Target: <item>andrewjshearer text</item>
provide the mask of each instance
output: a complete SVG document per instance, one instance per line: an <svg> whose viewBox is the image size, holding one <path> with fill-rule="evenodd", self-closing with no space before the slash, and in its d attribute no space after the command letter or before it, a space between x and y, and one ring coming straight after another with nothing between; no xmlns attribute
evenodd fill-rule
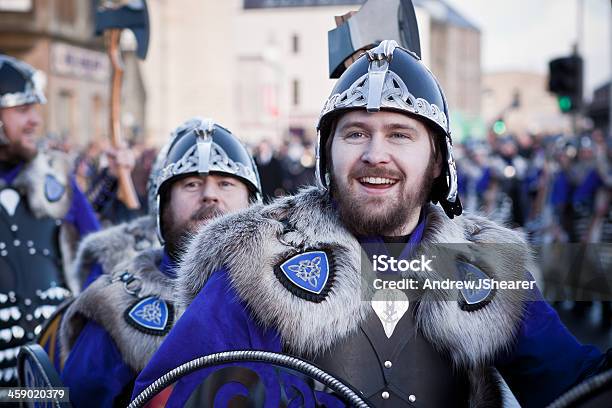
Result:
<svg viewBox="0 0 612 408"><path fill-rule="evenodd" d="M450 290L455 289L459 290L463 289L474 290L487 290L491 289L498 290L533 290L536 284L534 280L500 280L490 279L470 280L466 281L446 279L442 280L425 279L422 283L417 279L409 278L394 280L387 280L378 278L373 281L373 288L375 289L424 290L430 289L437 290Z"/></svg>

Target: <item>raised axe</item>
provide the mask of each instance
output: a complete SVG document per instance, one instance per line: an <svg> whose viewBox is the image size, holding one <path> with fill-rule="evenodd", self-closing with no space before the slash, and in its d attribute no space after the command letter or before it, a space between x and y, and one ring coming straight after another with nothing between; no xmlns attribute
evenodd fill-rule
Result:
<svg viewBox="0 0 612 408"><path fill-rule="evenodd" d="M336 17L336 23L338 27L328 32L329 67L329 78L338 78L356 58L360 52L376 47L382 40L394 40L421 58L420 40L415 10L412 0L367 0L357 12L351 12L343 16Z"/></svg>
<svg viewBox="0 0 612 408"><path fill-rule="evenodd" d="M149 24L148 9L144 0L103 0L96 11L95 20L95 27L96 35L104 35L107 51L111 62L112 68L110 111L111 139L113 147L118 148L123 146L120 117L121 107L121 89L124 70L120 47L120 41L122 30L129 29L134 33L137 41L137 55L140 59L144 59L147 53L149 40ZM119 199L130 209L139 209L140 205L129 171L124 168L118 167Z"/></svg>

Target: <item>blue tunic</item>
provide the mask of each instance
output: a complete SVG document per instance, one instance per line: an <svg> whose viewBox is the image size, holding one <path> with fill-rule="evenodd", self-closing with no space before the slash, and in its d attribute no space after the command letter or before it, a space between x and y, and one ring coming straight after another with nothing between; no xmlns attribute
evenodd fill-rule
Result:
<svg viewBox="0 0 612 408"><path fill-rule="evenodd" d="M163 374L178 366L195 358L217 352L248 349L281 352L280 336L275 330L262 328L250 315L245 305L239 298L233 287L225 270L221 270L211 276L200 293L177 322L149 363L137 378L134 391L133 398L148 385ZM208 372L204 371L186 377L175 386L169 406L182 406L191 392Z"/></svg>
<svg viewBox="0 0 612 408"><path fill-rule="evenodd" d="M272 328L263 328L253 317L232 286L227 270L222 269L214 272L199 293L167 336L165 340L136 380L132 399L154 381L172 369L190 360L217 352L248 349L281 352L280 334ZM580 344L560 321L557 314L536 289L536 293L527 304L515 345L507 354L501 356L495 364L523 407L541 407L552 401L567 389L594 373L606 358L596 347ZM180 407L185 403L197 385L205 378L209 371L202 370L184 377L174 385L166 407ZM425 223L421 221L415 229L402 255L412 252L416 240L420 241ZM370 244L376 241L373 237L360 239Z"/></svg>
<svg viewBox="0 0 612 408"><path fill-rule="evenodd" d="M587 174L585 178L579 183L575 190L573 194L572 200L574 205L582 203L589 203L593 201L596 193L599 188L603 185L603 182L597 170L598 169L591 169Z"/></svg>
<svg viewBox="0 0 612 408"><path fill-rule="evenodd" d="M162 345L136 380L132 399L159 377L179 365L195 358L222 351L253 349L281 352L280 335L273 329L263 327L256 322L231 285L227 271L221 270L212 275L204 287L173 328ZM543 407L573 385L592 374L603 363L604 357L594 346L581 345L561 323L555 311L543 300L529 302L516 343L512 350L495 364L523 407ZM185 377L175 385L167 406L172 407L182 406L194 389L206 375L206 370Z"/></svg>
<svg viewBox="0 0 612 408"><path fill-rule="evenodd" d="M136 379L136 374L124 361L115 343L107 331L94 321L88 321L80 333L65 363L61 376L62 381L70 390L70 397L72 404L76 407L89 407L96 406L105 407L112 406L114 400ZM176 276L174 271L175 265L165 251L159 266L160 271L172 278Z"/></svg>
<svg viewBox="0 0 612 408"><path fill-rule="evenodd" d="M554 175L550 197L550 204L555 207L560 207L568 203L570 199L571 191L571 183L569 179L568 174L564 171L559 171Z"/></svg>

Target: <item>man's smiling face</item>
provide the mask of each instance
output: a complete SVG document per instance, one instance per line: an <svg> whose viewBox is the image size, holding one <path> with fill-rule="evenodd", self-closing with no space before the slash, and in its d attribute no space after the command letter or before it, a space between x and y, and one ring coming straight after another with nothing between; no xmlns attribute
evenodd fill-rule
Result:
<svg viewBox="0 0 612 408"><path fill-rule="evenodd" d="M36 140L36 134L42 122L39 111L38 104L28 104L24 105L0 109L0 120L3 125L4 136L9 140L9 145L1 146L0 159L7 161L28 161L34 157L37 153Z"/></svg>
<svg viewBox="0 0 612 408"><path fill-rule="evenodd" d="M348 228L358 235L404 235L411 232L409 226L415 218L417 219L421 208L428 198L434 178L440 174L440 164L435 162L430 133L424 124L405 114L386 111L369 113L364 110L356 110L344 114L338 119L332 136L330 155L332 180L331 187L333 196L338 204L341 218Z"/></svg>

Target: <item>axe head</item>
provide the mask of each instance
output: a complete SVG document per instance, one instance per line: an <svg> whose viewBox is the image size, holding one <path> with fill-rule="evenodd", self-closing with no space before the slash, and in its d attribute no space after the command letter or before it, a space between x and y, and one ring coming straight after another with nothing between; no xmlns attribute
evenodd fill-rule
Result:
<svg viewBox="0 0 612 408"><path fill-rule="evenodd" d="M328 32L329 62L329 72L330 78L339 78L346 68L344 62L359 50L365 50L373 48L384 40L394 40L403 47L413 52L420 58L421 54L419 33L415 10L412 0L367 0L357 13L353 14L350 18L336 28Z"/></svg>
<svg viewBox="0 0 612 408"><path fill-rule="evenodd" d="M96 35L102 35L106 30L113 29L130 29L135 35L137 42L137 56L141 59L145 58L148 50L149 38L149 19L147 6L145 0L102 0L96 11L95 18L95 29Z"/></svg>

